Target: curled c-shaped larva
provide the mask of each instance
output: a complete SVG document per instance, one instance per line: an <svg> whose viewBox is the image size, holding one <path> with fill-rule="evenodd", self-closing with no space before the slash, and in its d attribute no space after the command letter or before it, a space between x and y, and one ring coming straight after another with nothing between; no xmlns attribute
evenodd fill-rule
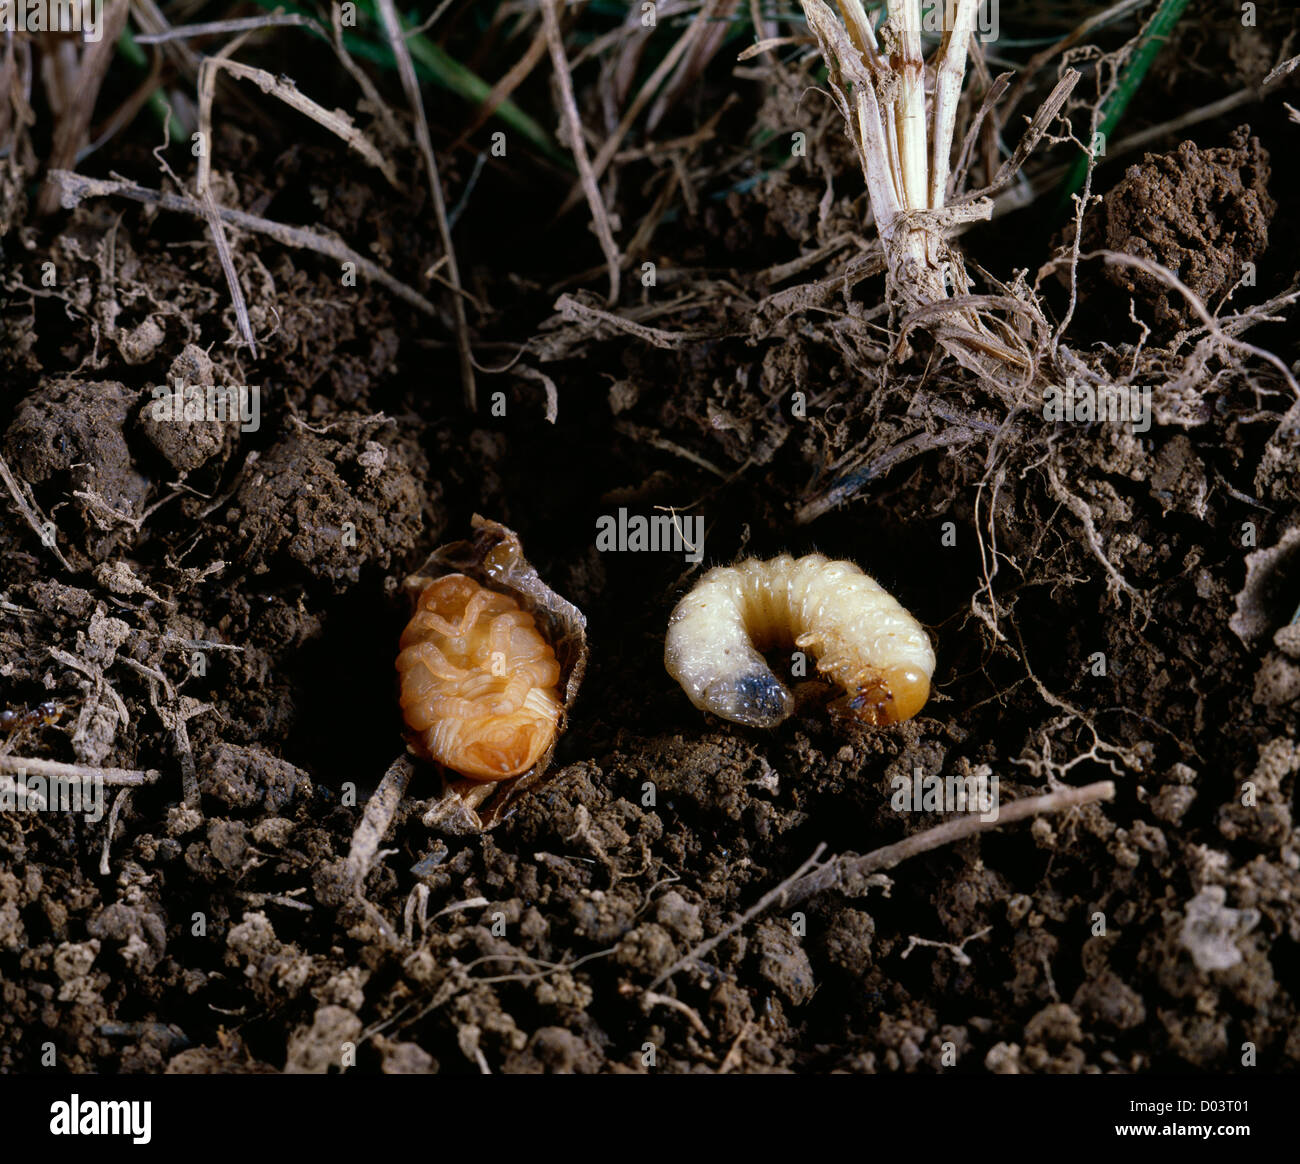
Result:
<svg viewBox="0 0 1300 1164"><path fill-rule="evenodd" d="M793 712L793 697L771 671L760 652L778 646L792 646L816 656L818 671L847 692L839 709L871 725L891 724L914 716L927 700L936 659L926 630L891 596L855 564L812 554L796 559L786 554L768 561L751 560L709 571L672 611L665 643L665 665L696 707L733 721L756 727L775 727Z"/></svg>
<svg viewBox="0 0 1300 1164"><path fill-rule="evenodd" d="M561 672L552 647L539 633L533 617L509 596L486 588L463 574L447 574L422 591L414 615L402 634L396 666L400 676L400 704L418 752L475 781L496 782L527 772L542 756L556 738L562 706L556 688Z"/></svg>

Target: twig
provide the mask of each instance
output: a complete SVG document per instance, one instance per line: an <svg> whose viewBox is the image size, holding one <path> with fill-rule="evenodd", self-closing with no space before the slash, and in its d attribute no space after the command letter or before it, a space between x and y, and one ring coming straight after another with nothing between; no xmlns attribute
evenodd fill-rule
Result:
<svg viewBox="0 0 1300 1164"><path fill-rule="evenodd" d="M979 109L972 119L963 142L957 161L954 165L950 184L954 190L966 180L976 142L986 120L996 105L1003 97L1009 85L1011 74L1005 73L998 76L988 88L984 95Z"/></svg>
<svg viewBox="0 0 1300 1164"><path fill-rule="evenodd" d="M664 84L648 113L645 122L646 135L653 135L664 117L683 96L698 85L701 75L726 42L741 0L723 0L714 10L709 26L693 44L689 53L683 56L670 79Z"/></svg>
<svg viewBox="0 0 1300 1164"><path fill-rule="evenodd" d="M617 302L620 286L621 255L613 237L607 213L587 151L558 19L555 9L556 0L542 0L542 12L561 108L563 126L567 132L570 148L579 170L581 184L590 208L596 233L606 260L609 277L608 303L612 306Z"/></svg>
<svg viewBox="0 0 1300 1164"><path fill-rule="evenodd" d="M1095 167L1111 163L1160 139L1166 138L1208 120L1222 116L1241 106L1263 100L1300 61L1300 56L1284 62L1276 68L1259 84L1247 86L1225 97L1113 141L1107 141L1105 154L1094 158ZM1048 190L1062 182L1071 169L1071 164L1062 164L1045 169L1034 175L1028 184L1036 191ZM1013 191L1011 196L1001 195L995 204L994 217L1024 204L1021 191Z"/></svg>
<svg viewBox="0 0 1300 1164"><path fill-rule="evenodd" d="M820 843L809 858L787 879L763 896L754 905L712 937L698 944L682 958L674 963L650 984L649 991L654 991L682 969L703 957L728 937L764 911L772 904L785 899L790 887L798 883L810 869L815 868L826 847L825 843Z"/></svg>
<svg viewBox="0 0 1300 1164"><path fill-rule="evenodd" d="M741 51L736 58L736 62L743 62L778 48L793 45L804 45L816 43L814 39L808 36L778 36L761 40Z"/></svg>
<svg viewBox="0 0 1300 1164"><path fill-rule="evenodd" d="M1123 63L1115 85L1105 94L1101 106L1094 114L1094 133L1108 139L1140 86L1156 56L1160 53L1187 7L1189 0L1160 0L1157 10L1144 25L1134 42L1132 51ZM1091 150L1077 159L1067 178L1061 197L1061 205L1067 205L1070 196L1079 189L1092 162Z"/></svg>
<svg viewBox="0 0 1300 1164"><path fill-rule="evenodd" d="M200 54L183 38L178 40L163 42L162 53L165 58L169 58L178 71L192 79L196 78L201 59ZM172 26L158 7L156 0L132 0L132 17L142 33L166 33Z"/></svg>
<svg viewBox="0 0 1300 1164"><path fill-rule="evenodd" d="M752 1020L747 1020L733 1042L717 1074L726 1074L743 1063L743 1054L740 1049L742 1042L751 1032L754 1025Z"/></svg>
<svg viewBox="0 0 1300 1164"><path fill-rule="evenodd" d="M1040 107L1010 158L1001 165L987 187L967 194L956 200L955 205L991 196L1005 189L1015 178L1020 168L1046 132L1050 124L1057 116L1080 78L1080 73L1072 69L1066 69L1051 92Z"/></svg>
<svg viewBox="0 0 1300 1164"><path fill-rule="evenodd" d="M674 350L710 337L710 333L701 331L691 332L673 332L646 326L585 304L566 293L559 298L554 305L566 322L603 323L662 349Z"/></svg>
<svg viewBox="0 0 1300 1164"><path fill-rule="evenodd" d="M642 1006L647 1011L656 1006L664 1006L684 1014L695 1031L704 1038L711 1040L712 1036L697 1012L691 1007L677 998L657 993L651 990L645 992L641 997Z"/></svg>
<svg viewBox="0 0 1300 1164"><path fill-rule="evenodd" d="M927 429L911 435L888 448L868 464L857 467L837 478L826 488L800 502L795 511L796 524L807 524L857 495L867 483L889 472L896 466L933 449L967 445L980 438L979 432L962 425L953 425L934 434Z"/></svg>
<svg viewBox="0 0 1300 1164"><path fill-rule="evenodd" d="M558 416L558 389L553 379L537 369L521 364L515 369L515 374L527 379L541 383L546 395L546 405L545 418L548 423L555 424Z"/></svg>
<svg viewBox="0 0 1300 1164"><path fill-rule="evenodd" d="M547 53L547 32L544 26L539 28L524 54L493 87L483 99L472 119L448 150L454 154L465 145L469 138L473 134L492 117L503 102L507 100Z"/></svg>
<svg viewBox="0 0 1300 1164"><path fill-rule="evenodd" d="M16 774L31 774L68 780L77 779L81 781L100 780L106 785L136 787L154 783L160 779L162 774L159 770L150 769L146 770L110 768L11 755L0 755L0 770Z"/></svg>
<svg viewBox="0 0 1300 1164"><path fill-rule="evenodd" d="M1116 593L1126 593L1135 600L1140 599L1141 594L1123 575L1106 554L1089 505L1085 500L1067 489L1055 465L1049 461L1046 466L1049 483L1055 496L1067 506L1083 525L1086 538L1095 558L1100 562L1110 577L1112 590Z"/></svg>
<svg viewBox="0 0 1300 1164"><path fill-rule="evenodd" d="M380 843L391 824L414 770L414 764L405 752L392 763L367 803L362 818L355 831L347 860L349 876L358 895L365 879L376 861Z"/></svg>
<svg viewBox="0 0 1300 1164"><path fill-rule="evenodd" d="M1114 797L1116 788L1112 781L1101 781L1078 788L1067 788L1000 806L996 820L985 820L975 815L966 815L921 832L862 856L842 855L827 862L816 871L794 881L780 898L780 904L787 905L801 901L818 892L841 885L848 878L858 878L885 871L915 856L994 828L1045 813L1058 812Z"/></svg>
<svg viewBox="0 0 1300 1164"><path fill-rule="evenodd" d="M158 44L173 40L194 38L216 34L238 33L276 26L301 26L320 30L319 23L306 15L290 13L269 13L261 16L238 19L223 20L172 27L158 33L139 35L135 37L137 44Z"/></svg>
<svg viewBox="0 0 1300 1164"><path fill-rule="evenodd" d="M175 752L180 766L184 806L198 809L200 803L201 790L187 726L188 720L212 708L212 704L204 704L190 696L180 696L162 671L134 659L124 657L119 661L148 678L151 705L162 724L172 731ZM161 684L166 700L165 704L158 699L158 688Z"/></svg>
<svg viewBox="0 0 1300 1164"><path fill-rule="evenodd" d="M0 455L0 477L11 494L22 515L43 545L47 545L64 569L72 574L73 568L59 548L55 540L47 544L43 524L43 517L36 508L34 500L29 500L17 481L4 458Z"/></svg>
<svg viewBox="0 0 1300 1164"><path fill-rule="evenodd" d="M1108 142L1105 154L1097 159L1098 164L1109 162L1142 148L1157 140L1182 131L1203 121L1221 116L1240 106L1262 99L1266 94L1267 85L1246 87L1219 100L1189 111L1177 117L1126 136L1117 142Z"/></svg>
<svg viewBox="0 0 1300 1164"><path fill-rule="evenodd" d="M216 71L242 44L244 37L240 36L224 47L214 56L204 58L199 70L198 87L199 131L204 147L198 155L195 178L197 201L208 224L222 269L228 285L235 310L238 327L253 357L257 357L257 348L243 290L234 263L226 233L210 188L212 150L214 140L211 127L212 107L215 94Z"/></svg>
<svg viewBox="0 0 1300 1164"><path fill-rule="evenodd" d="M1019 72L1019 77L1011 91L1003 111L1003 125L1008 122L1040 69L1047 63L1085 38L1093 29L1124 17L1132 11L1150 4L1154 0L1119 0L1121 1L1085 20L1064 37L1032 57Z"/></svg>
<svg viewBox="0 0 1300 1164"><path fill-rule="evenodd" d="M722 469L704 457L666 438L660 436L656 430L624 421L615 421L613 426L616 431L634 440L644 442L652 447L679 457L711 473L721 479L726 480L729 475Z"/></svg>
<svg viewBox="0 0 1300 1164"><path fill-rule="evenodd" d="M265 94L276 98L333 133L364 158L368 164L380 170L393 188L400 191L402 186L392 165L353 123L347 114L339 110L328 110L300 91L291 79L285 76L275 77L265 70L230 60L220 59L213 65L236 78L250 81Z"/></svg>
<svg viewBox="0 0 1300 1164"><path fill-rule="evenodd" d="M933 210L942 207L946 201L950 159L956 120L955 108L959 101L966 68L968 44L974 25L978 0L957 0L950 8L954 14L953 23L945 33L936 75L933 111L932 155L930 163L929 205Z"/></svg>
<svg viewBox="0 0 1300 1164"><path fill-rule="evenodd" d="M701 958L733 933L773 905L784 907L802 901L819 892L840 886L850 878L856 879L887 870L917 855L997 827L1043 813L1056 812L1115 797L1115 784L1111 781L1101 781L1079 788L1067 788L1000 807L997 820L984 820L979 816L967 815L934 827L862 856L839 855L819 865L819 860L826 847L822 843L797 870L716 935L700 943L652 982L648 990L653 991L682 969Z"/></svg>
<svg viewBox="0 0 1300 1164"><path fill-rule="evenodd" d="M409 142L409 137L399 125L393 112L380 95L373 81L356 63L349 52L344 41L342 24L343 14L340 6L334 3L331 7L331 43L340 62L353 78L371 106L381 119L390 139L395 142Z"/></svg>
<svg viewBox="0 0 1300 1164"><path fill-rule="evenodd" d="M314 908L311 904L283 895L261 893L250 891L241 891L238 895L251 903L256 909L265 903L271 903L307 912L312 912Z"/></svg>
<svg viewBox="0 0 1300 1164"><path fill-rule="evenodd" d="M909 956L913 949L920 946L948 950L960 965L967 966L972 965L972 959L964 951L964 947L968 942L984 936L992 931L993 927L989 925L980 930L970 934L959 943L943 942L925 938L910 934L908 944L900 956L903 960Z"/></svg>
<svg viewBox="0 0 1300 1164"><path fill-rule="evenodd" d="M476 908L481 908L490 904L489 899L481 896L475 897L453 903L440 909L430 920L434 920L450 914Z"/></svg>
<svg viewBox="0 0 1300 1164"><path fill-rule="evenodd" d="M218 206L217 211L222 221L244 229L267 235L286 246L313 251L338 261L354 264L357 271L429 315L438 315L435 306L417 292L391 275L381 267L336 239L308 229L279 223L235 209ZM70 171L55 171L49 176L62 186L64 208L71 208L86 197L123 196L142 203L205 218L204 208L191 198L146 188L124 179L100 179L84 177Z"/></svg>
<svg viewBox="0 0 1300 1164"><path fill-rule="evenodd" d="M1213 337L1227 346L1256 356L1271 364L1280 372L1295 395L1300 399L1300 386L1286 364L1275 354L1229 335L1223 329L1216 318L1212 316L1198 295L1165 266L1154 261L1122 252L1102 249L1079 256L1085 259L1100 257L1109 263L1141 270L1160 280L1180 294Z"/></svg>
<svg viewBox="0 0 1300 1164"><path fill-rule="evenodd" d="M74 164L78 152L88 134L97 98L109 68L117 53L117 41L125 26L129 10L129 0L109 0L101 14L101 39L87 45L82 51L74 85L74 98L58 117L49 154L50 171ZM50 172L38 198L37 213L43 216L51 213L58 207L58 198ZM13 6L5 5L11 17Z"/></svg>
<svg viewBox="0 0 1300 1164"><path fill-rule="evenodd" d="M111 872L109 861L110 850L113 834L121 812L130 795L131 789L122 787L115 798L110 811L102 847L99 872L103 876L108 876Z"/></svg>
<svg viewBox="0 0 1300 1164"><path fill-rule="evenodd" d="M706 0L690 25L643 84L611 134L598 151L592 163L592 169L595 179L599 180L614 157L632 125L686 52L709 27L714 15L714 10L722 0ZM582 186L580 181L570 190L555 217L562 217L582 199Z"/></svg>
<svg viewBox="0 0 1300 1164"><path fill-rule="evenodd" d="M403 87L416 122L417 141L425 163L438 230L444 247L448 278L455 292L451 298L464 400L469 411L476 410L476 384L467 317L461 293L461 280L447 216L447 212L435 155L432 147L426 115L417 79L399 17L392 0L376 0L376 5L397 64Z"/></svg>

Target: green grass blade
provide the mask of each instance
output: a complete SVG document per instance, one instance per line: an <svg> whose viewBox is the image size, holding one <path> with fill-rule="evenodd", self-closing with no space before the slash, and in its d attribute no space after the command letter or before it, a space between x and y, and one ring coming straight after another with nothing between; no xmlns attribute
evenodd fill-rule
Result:
<svg viewBox="0 0 1300 1164"><path fill-rule="evenodd" d="M407 35L407 43L418 80L435 84L460 96L473 105L480 105L493 87L424 35ZM494 114L550 159L570 168L572 164L567 155L556 146L545 129L514 102L508 98L499 105ZM395 70L396 62L385 40L370 40L356 32L344 32L344 44L350 54L389 70ZM259 7L269 11L278 9L313 16L309 9L281 0L255 0ZM372 0L360 0L358 7L378 23ZM399 14L403 29L409 31L411 24Z"/></svg>
<svg viewBox="0 0 1300 1164"><path fill-rule="evenodd" d="M1188 0L1163 0L1141 34L1138 45L1125 65L1118 84L1105 101L1097 129L1107 141L1144 79L1152 63L1167 41L1174 27L1187 8ZM1067 176L1062 187L1061 206L1067 205L1071 196L1081 188L1086 177L1090 159L1087 155L1079 157Z"/></svg>

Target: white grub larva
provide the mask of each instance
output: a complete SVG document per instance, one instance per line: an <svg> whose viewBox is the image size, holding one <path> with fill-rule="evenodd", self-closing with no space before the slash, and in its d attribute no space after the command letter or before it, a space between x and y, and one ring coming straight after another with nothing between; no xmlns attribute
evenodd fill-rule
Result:
<svg viewBox="0 0 1300 1164"><path fill-rule="evenodd" d="M890 595L855 564L812 554L797 559L785 554L765 562L754 559L709 571L672 611L665 643L665 665L696 707L749 726L774 728L793 712L793 697L769 668L760 652L777 647L794 647L816 657L818 672L847 692L834 709L873 726L891 724L915 716L928 698L936 657L925 629Z"/></svg>

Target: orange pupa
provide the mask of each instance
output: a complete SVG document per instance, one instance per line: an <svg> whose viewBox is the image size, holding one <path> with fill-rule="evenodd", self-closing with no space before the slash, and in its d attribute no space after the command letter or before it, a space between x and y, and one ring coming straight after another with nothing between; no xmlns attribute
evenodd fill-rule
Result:
<svg viewBox="0 0 1300 1164"><path fill-rule="evenodd" d="M449 574L431 583L421 592L414 614L401 637L396 665L400 678L400 703L415 751L475 782L501 782L529 771L547 753L556 739L564 706L558 688L561 670L552 646L539 631L533 616L510 596L488 588L464 574Z"/></svg>

